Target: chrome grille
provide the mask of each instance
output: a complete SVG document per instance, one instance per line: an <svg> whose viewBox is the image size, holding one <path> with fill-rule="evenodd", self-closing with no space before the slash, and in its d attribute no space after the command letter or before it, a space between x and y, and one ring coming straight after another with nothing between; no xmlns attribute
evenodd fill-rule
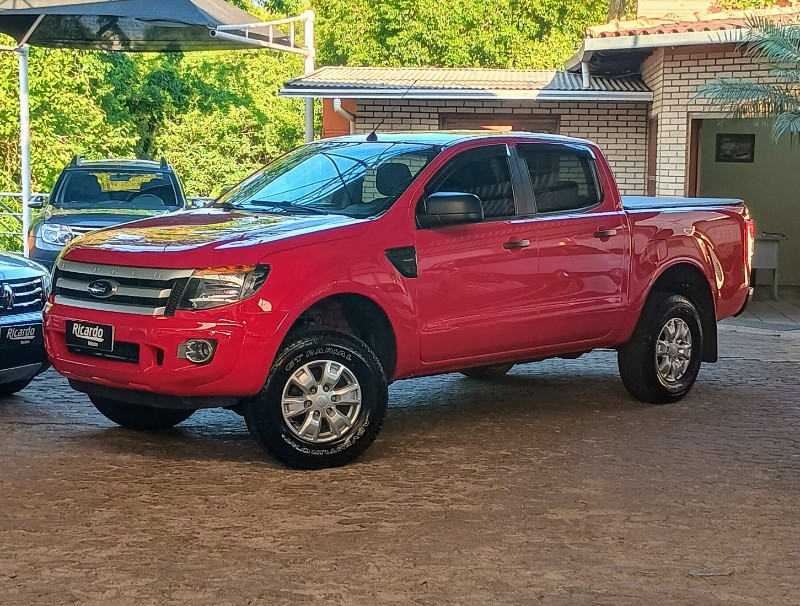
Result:
<svg viewBox="0 0 800 606"><path fill-rule="evenodd" d="M186 283L193 272L192 269L177 270L105 265L62 260L57 261L54 273L54 285L55 303L88 309L155 316L173 314L179 302L171 299L182 295ZM109 293L93 294L89 287L98 281L109 287Z"/></svg>
<svg viewBox="0 0 800 606"><path fill-rule="evenodd" d="M43 282L41 278L25 278L0 281L0 316L5 316L29 312L42 311L44 304Z"/></svg>

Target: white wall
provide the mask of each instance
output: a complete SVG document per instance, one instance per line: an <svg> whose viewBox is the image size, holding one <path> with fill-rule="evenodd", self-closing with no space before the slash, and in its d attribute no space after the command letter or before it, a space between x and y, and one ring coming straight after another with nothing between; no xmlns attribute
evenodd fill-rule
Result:
<svg viewBox="0 0 800 606"><path fill-rule="evenodd" d="M771 137L771 127L754 120L704 120L701 132L701 157L698 192L700 196L714 196L743 198L750 209L756 222L757 234L763 231L787 234L788 238L780 243L780 266L779 283L786 285L800 285L800 142L791 143L788 136L775 143ZM715 161L716 137L717 133L755 133L754 163L720 163ZM763 282L769 272L765 269L757 282Z"/></svg>

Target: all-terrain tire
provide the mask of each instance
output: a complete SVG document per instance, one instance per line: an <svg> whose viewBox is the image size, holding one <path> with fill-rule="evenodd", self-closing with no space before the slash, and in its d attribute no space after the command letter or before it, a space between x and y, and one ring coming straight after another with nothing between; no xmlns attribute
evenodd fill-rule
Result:
<svg viewBox="0 0 800 606"><path fill-rule="evenodd" d="M514 366L514 364L497 364L491 365L470 368L461 370L460 373L467 377L480 380L486 380L497 379L507 374Z"/></svg>
<svg viewBox="0 0 800 606"><path fill-rule="evenodd" d="M384 370L376 355L363 341L351 335L325 330L302 331L289 336L274 362L262 391L243 406L244 417L251 434L262 447L288 466L301 469L317 469L339 466L351 462L363 453L377 437L384 419L388 402L388 387Z"/></svg>
<svg viewBox="0 0 800 606"><path fill-rule="evenodd" d="M658 404L675 402L683 398L691 389L698 375L701 363L703 344L702 323L696 307L688 298L678 294L654 293L645 305L636 328L630 340L618 350L618 367L623 384L632 396L643 402Z"/></svg>
<svg viewBox="0 0 800 606"><path fill-rule="evenodd" d="M113 422L125 428L139 431L160 430L169 429L190 417L196 411L191 409L180 409L158 408L128 403L112 399L94 396L89 396L91 401L100 413Z"/></svg>

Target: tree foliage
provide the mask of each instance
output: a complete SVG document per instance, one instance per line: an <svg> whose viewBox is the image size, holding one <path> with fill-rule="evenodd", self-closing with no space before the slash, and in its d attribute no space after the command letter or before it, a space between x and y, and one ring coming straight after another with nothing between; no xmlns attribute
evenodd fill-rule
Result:
<svg viewBox="0 0 800 606"><path fill-rule="evenodd" d="M603 22L608 10L607 2L595 0L485 0L478 2L471 0L395 0L377 3L371 0L315 0L314 6L319 16L319 53L323 63L336 64L387 66L426 66L460 67L475 66L501 68L549 68L559 66L574 50L586 26Z"/></svg>
<svg viewBox="0 0 800 606"><path fill-rule="evenodd" d="M209 52L178 54L131 54L31 48L30 63L33 189L48 192L64 165L78 152L90 158L117 157L165 157L175 165L189 195L214 195L303 140L303 102L280 98L277 91L284 82L303 73L302 58L263 51ZM542 68L558 67L579 43L586 26L604 21L609 6L602 0L383 0L230 0L235 4L265 19L294 15L309 7L317 12L317 65L334 64L389 66L410 65ZM0 190L20 191L17 57L12 53L0 53Z"/></svg>

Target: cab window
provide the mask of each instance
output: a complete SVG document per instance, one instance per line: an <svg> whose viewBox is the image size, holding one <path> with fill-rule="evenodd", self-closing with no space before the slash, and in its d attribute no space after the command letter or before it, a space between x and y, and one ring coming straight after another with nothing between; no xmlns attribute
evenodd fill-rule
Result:
<svg viewBox="0 0 800 606"><path fill-rule="evenodd" d="M449 192L470 193L476 195L482 203L485 219L513 216L516 212L507 147L503 145L493 145L468 150L460 154L443 169L438 178L434 179L432 188L426 193Z"/></svg>
<svg viewBox="0 0 800 606"><path fill-rule="evenodd" d="M569 147L543 144L518 145L518 151L529 172L535 199L537 213L565 212L574 211L593 207L601 201L601 197L593 159L587 152Z"/></svg>

